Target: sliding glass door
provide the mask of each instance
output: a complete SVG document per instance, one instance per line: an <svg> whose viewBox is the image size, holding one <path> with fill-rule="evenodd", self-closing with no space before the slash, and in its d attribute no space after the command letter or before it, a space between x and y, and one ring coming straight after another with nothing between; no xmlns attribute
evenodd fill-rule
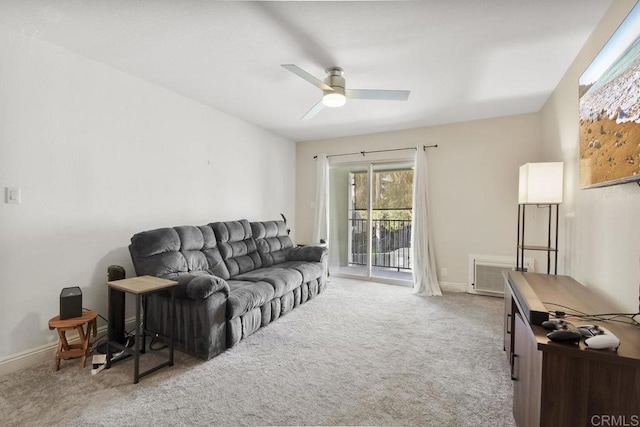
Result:
<svg viewBox="0 0 640 427"><path fill-rule="evenodd" d="M412 165L375 165L373 169L372 184L372 204L371 238L372 252L372 276L404 280L411 280L411 256L410 252L412 219L413 177Z"/></svg>
<svg viewBox="0 0 640 427"><path fill-rule="evenodd" d="M390 282L411 280L411 271L412 265L410 253L413 182L413 165L405 163L381 164L363 164L339 165L331 168L330 177L330 192L331 272L335 274L365 278L376 278Z"/></svg>
<svg viewBox="0 0 640 427"><path fill-rule="evenodd" d="M358 209L368 204L369 194L369 165L337 165L330 168L330 217L329 224L331 246L330 251L330 272L334 274L367 278L371 276L368 268L370 227L368 219L368 208Z"/></svg>

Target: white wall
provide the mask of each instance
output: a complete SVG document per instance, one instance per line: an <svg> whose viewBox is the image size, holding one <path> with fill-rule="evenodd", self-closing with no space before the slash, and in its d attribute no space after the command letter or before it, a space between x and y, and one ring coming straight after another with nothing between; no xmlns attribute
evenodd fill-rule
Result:
<svg viewBox="0 0 640 427"><path fill-rule="evenodd" d="M640 188L634 183L594 189L579 189L578 99L578 79L583 72L636 2L635 0L618 0L613 4L541 111L541 128L543 139L543 156L545 160L565 161L565 199L561 209L562 219L560 228L562 237L560 266L563 273L571 276L585 285L594 289L626 311L638 312L640 273L640 228L637 223L640 216Z"/></svg>
<svg viewBox="0 0 640 427"><path fill-rule="evenodd" d="M278 219L280 211L294 220L295 144L252 125L45 42L29 38L0 25L0 189L13 186L22 188L22 205L0 203L0 359L56 341L56 334L47 329L47 321L58 313L58 299L61 288L76 285L82 288L84 306L98 311L106 317L106 269L111 263L125 266L128 277L134 274L127 247L131 235L140 231L165 226L198 225L217 220L250 219Z"/></svg>
<svg viewBox="0 0 640 427"><path fill-rule="evenodd" d="M312 234L315 181L315 155L322 153L332 154L415 146L419 144L438 144L438 148L427 149L430 171L431 205L438 271L447 266L449 276L440 278L445 282L468 283L468 254L481 254L515 256L517 221L517 187L519 166L527 162L539 160L540 150L540 126L538 113L485 120L352 137L296 143L297 168L296 175L296 221L298 241L310 240Z"/></svg>

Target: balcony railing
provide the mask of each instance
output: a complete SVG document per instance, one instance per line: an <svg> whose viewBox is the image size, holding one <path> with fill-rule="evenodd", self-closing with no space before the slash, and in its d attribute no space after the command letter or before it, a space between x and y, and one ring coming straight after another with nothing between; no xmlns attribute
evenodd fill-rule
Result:
<svg viewBox="0 0 640 427"><path fill-rule="evenodd" d="M412 269L412 261L410 256L411 248L411 220L373 220L371 237L372 257L372 266L390 269L397 269L397 271ZM367 234L368 220L362 219L351 219L351 249L349 265L367 265L367 245L366 238Z"/></svg>

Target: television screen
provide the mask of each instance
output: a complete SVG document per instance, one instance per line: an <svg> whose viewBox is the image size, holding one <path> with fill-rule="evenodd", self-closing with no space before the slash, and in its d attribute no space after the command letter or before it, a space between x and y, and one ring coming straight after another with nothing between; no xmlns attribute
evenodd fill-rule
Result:
<svg viewBox="0 0 640 427"><path fill-rule="evenodd" d="M579 80L580 181L583 188L617 184L640 179L640 2L632 10L582 75Z"/></svg>

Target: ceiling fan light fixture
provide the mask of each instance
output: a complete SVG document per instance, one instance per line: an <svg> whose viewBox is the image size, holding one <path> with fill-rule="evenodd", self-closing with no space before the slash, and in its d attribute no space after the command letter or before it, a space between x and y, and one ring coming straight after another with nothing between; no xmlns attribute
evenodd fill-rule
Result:
<svg viewBox="0 0 640 427"><path fill-rule="evenodd" d="M310 119L325 107L329 107L334 108L344 106L346 102L346 98L369 100L380 100L407 101L410 91L404 90L351 89L346 90L346 84L343 69L339 67L332 67L325 69L326 77L321 80L293 64L282 64L281 66L289 71L323 91L323 96L302 118L304 121Z"/></svg>
<svg viewBox="0 0 640 427"><path fill-rule="evenodd" d="M324 94L322 101L325 106L334 108L343 106L346 102L346 98L344 94L337 92L330 92Z"/></svg>

